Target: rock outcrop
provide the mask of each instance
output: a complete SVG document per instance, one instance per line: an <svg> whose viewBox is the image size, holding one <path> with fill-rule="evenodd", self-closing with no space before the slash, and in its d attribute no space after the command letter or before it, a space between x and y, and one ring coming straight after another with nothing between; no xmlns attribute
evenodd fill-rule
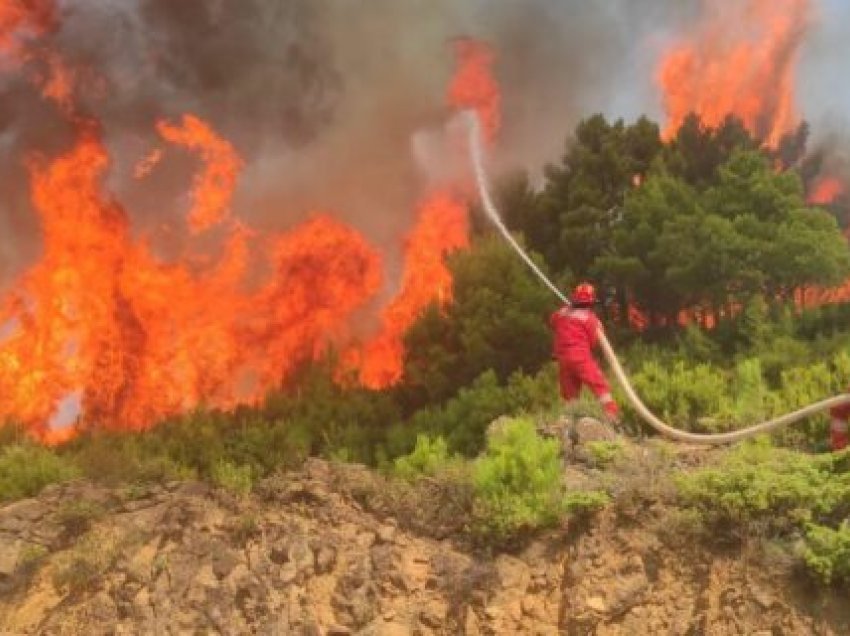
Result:
<svg viewBox="0 0 850 636"><path fill-rule="evenodd" d="M741 556L703 553L663 543L651 527L652 514L625 521L612 510L581 527L571 525L536 538L516 554L483 555L456 542L412 532L409 520L371 514L351 494L351 484L366 476L366 470L311 460L301 472L268 479L248 498L240 499L200 484L174 483L155 487L112 490L80 482L48 488L38 497L0 508L0 634L296 634L300 635L509 634L837 634L850 632L845 613L831 611L823 598L809 605L806 595L743 563Z"/></svg>

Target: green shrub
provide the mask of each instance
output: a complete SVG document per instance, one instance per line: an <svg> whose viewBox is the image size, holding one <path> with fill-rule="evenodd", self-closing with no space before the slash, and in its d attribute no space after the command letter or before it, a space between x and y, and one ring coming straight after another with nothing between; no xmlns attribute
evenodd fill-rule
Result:
<svg viewBox="0 0 850 636"><path fill-rule="evenodd" d="M698 418L728 412L728 383L721 371L707 364L689 365L683 361L677 361L671 367L667 367L656 361L648 361L632 377L633 385L649 407L656 412L664 419L679 427L693 428L693 424ZM631 407L626 402L625 410L631 413Z"/></svg>
<svg viewBox="0 0 850 636"><path fill-rule="evenodd" d="M252 490L254 481L251 467L244 465L237 465L226 460L219 460L213 467L210 477L214 484L234 494L241 496L247 496Z"/></svg>
<svg viewBox="0 0 850 636"><path fill-rule="evenodd" d="M170 456L169 450L156 436L168 433L151 431L142 433L118 432L96 432L87 434L71 443L68 447L62 450L62 455L79 467L84 476L95 481L110 484L134 482L140 483L163 482L178 479L189 479L197 476L197 470L181 464Z"/></svg>
<svg viewBox="0 0 850 636"><path fill-rule="evenodd" d="M767 532L781 534L810 521L839 517L850 509L850 474L841 468L843 455L812 456L771 446L766 439L743 444L729 452L717 465L677 475L675 479L679 500L684 506L697 509L707 521L719 529L726 529L739 538L746 535L756 523Z"/></svg>
<svg viewBox="0 0 850 636"><path fill-rule="evenodd" d="M28 443L0 447L0 502L34 496L38 494L45 486L70 480L78 476L78 471L74 465L56 454L53 450Z"/></svg>
<svg viewBox="0 0 850 636"><path fill-rule="evenodd" d="M425 431L444 436L452 452L459 452L467 456L475 456L484 444L484 432L488 424L500 416L514 411L514 404L508 392L500 385L495 372L487 372L480 376L468 387L461 389L456 396L443 405L422 410L416 413L410 421L414 430Z"/></svg>
<svg viewBox="0 0 850 636"><path fill-rule="evenodd" d="M625 448L622 442L618 441L612 441L600 440L598 441L592 441L585 444L585 448L589 454L594 464L598 467L604 467L618 460L624 456L625 452Z"/></svg>
<svg viewBox="0 0 850 636"><path fill-rule="evenodd" d="M549 526L555 523L566 510L566 503L561 484L560 448L557 440L544 440L537 435L534 423L529 418L518 418L506 422L489 436L485 454L474 462L473 479L475 499L474 514L479 531L498 540L508 539L523 531Z"/></svg>
<svg viewBox="0 0 850 636"><path fill-rule="evenodd" d="M764 379L760 360L756 358L750 358L740 361L736 366L734 372L734 394L730 411L730 419L737 423L752 423L764 420L774 414L775 396L769 395L769 389Z"/></svg>
<svg viewBox="0 0 850 636"><path fill-rule="evenodd" d="M846 521L836 529L813 524L807 524L803 557L805 562L810 571L824 583L828 584L839 581L850 581L850 527Z"/></svg>
<svg viewBox="0 0 850 636"><path fill-rule="evenodd" d="M564 498L563 503L564 510L569 514L574 516L583 517L589 516L601 510L611 502L610 496L606 493L599 491L588 491L580 492L579 491L567 493Z"/></svg>
<svg viewBox="0 0 850 636"><path fill-rule="evenodd" d="M448 451L448 446L442 437L431 438L426 435L418 435L416 443L416 447L410 454L397 458L394 463L394 473L401 478L411 481L422 475L433 475L445 469L451 460Z"/></svg>

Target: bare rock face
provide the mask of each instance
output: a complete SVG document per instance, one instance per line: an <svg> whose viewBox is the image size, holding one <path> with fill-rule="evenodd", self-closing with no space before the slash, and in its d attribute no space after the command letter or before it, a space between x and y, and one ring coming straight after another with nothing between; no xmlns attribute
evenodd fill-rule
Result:
<svg viewBox="0 0 850 636"><path fill-rule="evenodd" d="M364 468L336 466L313 460L299 473L267 479L252 497L240 500L197 484L172 484L130 493L75 483L46 490L40 497L0 508L0 634L259 634L268 635L535 634L829 634L850 633L850 627L840 613L816 619L808 608L820 606L748 567L739 556L681 552L666 546L638 523L622 524L614 513L604 513L578 536L563 528L528 543L520 553L481 555L452 540L412 532L406 519L374 516L350 496L352 484L366 483ZM74 510L97 511L85 524L67 512L71 502Z"/></svg>

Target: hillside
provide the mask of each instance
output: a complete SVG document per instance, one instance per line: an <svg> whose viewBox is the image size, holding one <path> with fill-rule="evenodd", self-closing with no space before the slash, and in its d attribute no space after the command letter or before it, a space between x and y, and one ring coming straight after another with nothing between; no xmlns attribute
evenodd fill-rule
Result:
<svg viewBox="0 0 850 636"><path fill-rule="evenodd" d="M161 485L110 487L81 481L49 486L38 496L0 508L0 633L23 634L413 634L842 634L850 630L850 611L840 594L818 586L774 554L679 534L663 492L669 485L668 468L692 470L712 461L714 452L678 447L661 470L656 443L630 445L628 468L601 471L580 452L569 454L565 480L573 488L608 483L614 502L595 516L575 516L554 529L531 534L519 543L496 548L472 542L437 480L402 491L391 480L363 467L311 459L298 471L278 474L257 484L252 494L240 497L202 483L172 481Z"/></svg>

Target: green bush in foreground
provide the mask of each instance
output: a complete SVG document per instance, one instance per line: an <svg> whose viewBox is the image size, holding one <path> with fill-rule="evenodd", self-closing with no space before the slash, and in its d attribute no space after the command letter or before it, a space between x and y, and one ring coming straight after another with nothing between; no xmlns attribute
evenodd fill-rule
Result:
<svg viewBox="0 0 850 636"><path fill-rule="evenodd" d="M769 531L780 533L810 520L821 520L837 517L847 511L850 504L850 474L842 469L841 455L814 456L774 447L766 440L743 444L729 452L717 465L692 472L679 474L675 480L680 500L685 506L698 509L708 521L736 530L744 529L758 521Z"/></svg>
<svg viewBox="0 0 850 636"><path fill-rule="evenodd" d="M474 515L479 532L497 539L509 539L521 531L552 526L566 513L597 508L604 504L604 496L597 493L572 493L578 496L566 497L561 482L562 468L557 440L545 440L537 435L534 423L529 418L516 418L505 422L489 435L484 455L474 462L473 477L475 497Z"/></svg>
<svg viewBox="0 0 850 636"><path fill-rule="evenodd" d="M626 449L623 443L619 440L613 441L599 440L586 443L586 448L595 466L600 467L604 467L614 462L619 460L625 455Z"/></svg>
<svg viewBox="0 0 850 636"><path fill-rule="evenodd" d="M254 481L251 467L247 465L238 465L225 460L221 460L213 466L210 477L214 484L239 496L245 496L249 494L253 488Z"/></svg>
<svg viewBox="0 0 850 636"><path fill-rule="evenodd" d="M850 527L846 521L837 529L811 524L807 527L803 558L808 568L825 584L850 580Z"/></svg>
<svg viewBox="0 0 850 636"><path fill-rule="evenodd" d="M448 451L448 446L444 439L440 436L432 438L426 435L418 435L415 448L410 454L398 458L394 461L393 470L396 475L409 481L423 475L433 475L445 469L451 461Z"/></svg>
<svg viewBox="0 0 850 636"><path fill-rule="evenodd" d="M28 443L0 447L0 502L35 496L47 485L70 480L78 476L79 472L74 465L47 448Z"/></svg>

